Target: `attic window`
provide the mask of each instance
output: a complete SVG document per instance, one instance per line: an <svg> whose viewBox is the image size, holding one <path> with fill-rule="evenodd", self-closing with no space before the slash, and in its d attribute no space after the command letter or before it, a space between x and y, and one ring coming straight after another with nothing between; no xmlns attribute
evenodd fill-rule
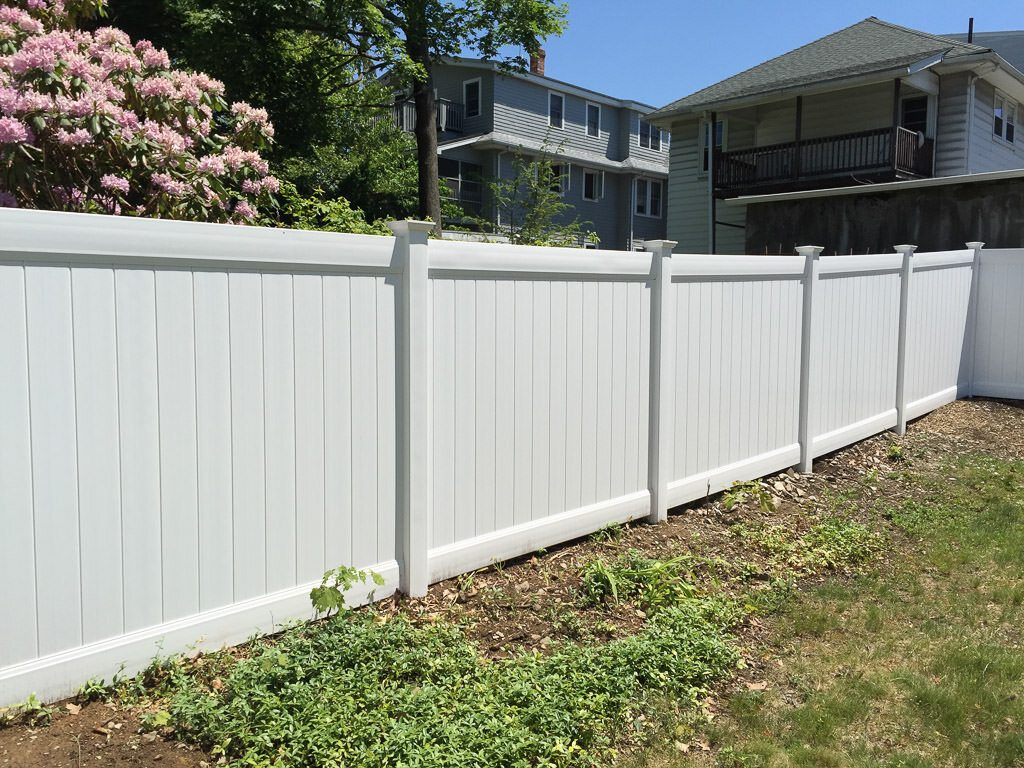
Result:
<svg viewBox="0 0 1024 768"><path fill-rule="evenodd" d="M1014 142L1018 104L997 91L994 100L994 116L993 131L995 135L1009 142Z"/></svg>

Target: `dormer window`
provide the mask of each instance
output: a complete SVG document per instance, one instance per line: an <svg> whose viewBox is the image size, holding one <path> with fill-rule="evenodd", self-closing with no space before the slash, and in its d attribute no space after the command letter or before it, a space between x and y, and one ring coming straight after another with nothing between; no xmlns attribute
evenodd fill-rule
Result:
<svg viewBox="0 0 1024 768"><path fill-rule="evenodd" d="M1009 142L1014 142L1015 132L1018 110L1018 105L1000 92L996 92L994 100L994 114L993 131L995 135Z"/></svg>
<svg viewBox="0 0 1024 768"><path fill-rule="evenodd" d="M563 128L564 97L560 94L551 92L549 95L549 126L557 128Z"/></svg>
<svg viewBox="0 0 1024 768"><path fill-rule="evenodd" d="M661 145L659 129L641 120L639 124L639 147L660 151Z"/></svg>

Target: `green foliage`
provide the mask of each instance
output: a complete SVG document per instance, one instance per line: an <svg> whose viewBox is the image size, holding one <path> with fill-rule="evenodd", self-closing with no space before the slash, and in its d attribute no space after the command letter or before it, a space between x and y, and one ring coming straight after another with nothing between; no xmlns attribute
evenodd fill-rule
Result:
<svg viewBox="0 0 1024 768"><path fill-rule="evenodd" d="M596 234L574 214L574 206L565 202L559 191L561 182L554 159L547 147L538 158L528 157L520 147L514 154L511 161L512 173L510 177L490 178L485 182L496 217L494 221L488 219L468 217L464 220L475 224L485 231L506 237L515 244L580 247L585 240L597 242Z"/></svg>
<svg viewBox="0 0 1024 768"><path fill-rule="evenodd" d="M626 531L626 529L622 523L613 522L604 526L590 535L591 540L598 542L617 542L621 540Z"/></svg>
<svg viewBox="0 0 1024 768"><path fill-rule="evenodd" d="M85 702L100 701L108 698L109 692L103 679L91 678L82 685L77 694L78 699Z"/></svg>
<svg viewBox="0 0 1024 768"><path fill-rule="evenodd" d="M362 211L353 208L345 198L326 199L322 195L322 190L315 190L312 196L306 197L299 194L294 184L284 182L281 189L279 214L281 222L290 227L300 229L367 234L390 235L390 230L381 222L368 223ZM276 224L276 220L266 219L260 223L271 226Z"/></svg>
<svg viewBox="0 0 1024 768"><path fill-rule="evenodd" d="M642 727L635 717L664 697L675 697L681 706L692 705L713 681L728 673L739 659L723 629L729 613L718 602L689 600L662 610L639 635L601 645L559 645L547 656L528 652L503 661L486 661L459 628L443 622L417 627L406 616L387 620L370 612L345 615L344 619L295 629L282 636L279 643L235 664L218 691L198 683L184 670L176 676L168 711L179 734L247 766L296 765L522 766L537 765L588 766L607 756L626 723Z"/></svg>
<svg viewBox="0 0 1024 768"><path fill-rule="evenodd" d="M881 551L883 543L881 535L859 522L841 517L835 516L822 519L801 534L783 525L733 526L731 534L739 537L748 545L755 547L767 556L774 567L784 572L805 573L817 573L829 569L852 570L870 561Z"/></svg>
<svg viewBox="0 0 1024 768"><path fill-rule="evenodd" d="M886 456L889 462L898 464L905 462L907 458L904 449L899 445L894 442L891 442L888 447L886 452Z"/></svg>
<svg viewBox="0 0 1024 768"><path fill-rule="evenodd" d="M653 560L645 557L637 550L631 549L610 562L598 557L587 564L582 572L584 599L589 604L598 604L606 600L617 602L624 599L635 600L651 611L657 611L695 596L697 591L693 583L694 579L689 567L690 558L683 556L667 560Z"/></svg>
<svg viewBox="0 0 1024 768"><path fill-rule="evenodd" d="M29 695L27 700L9 707L0 708L0 728L21 723L34 727L48 725L52 720L54 709L42 705L34 693Z"/></svg>
<svg viewBox="0 0 1024 768"><path fill-rule="evenodd" d="M752 501L756 502L761 509L766 512L775 511L775 505L770 492L765 483L759 479L745 482L734 482L730 488L723 493L723 505L728 511L739 505Z"/></svg>
<svg viewBox="0 0 1024 768"><path fill-rule="evenodd" d="M365 584L369 578L377 586L383 586L386 582L381 575L373 571L358 570L350 566L341 566L335 569L325 572L320 586L312 588L310 596L315 612L329 616L332 610L336 613L340 612L345 606L345 593L357 584Z"/></svg>

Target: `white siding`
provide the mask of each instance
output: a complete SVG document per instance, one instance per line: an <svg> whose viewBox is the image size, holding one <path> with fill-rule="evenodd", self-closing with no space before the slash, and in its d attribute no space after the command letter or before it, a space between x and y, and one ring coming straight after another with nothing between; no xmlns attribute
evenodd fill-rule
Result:
<svg viewBox="0 0 1024 768"><path fill-rule="evenodd" d="M967 173L968 115L968 73L943 76L940 80L934 172L936 176L947 176Z"/></svg>
<svg viewBox="0 0 1024 768"><path fill-rule="evenodd" d="M668 187L668 213L667 238L678 242L677 252L688 253L706 253L708 249L708 182L706 174L701 174L701 156L698 149L699 122L694 119L674 123L672 127L672 138Z"/></svg>
<svg viewBox="0 0 1024 768"><path fill-rule="evenodd" d="M973 122L971 131L969 157L969 173L980 173L1024 167L1024 149L1021 145L1024 140L1024 124L1019 113L1017 119L1015 142L1011 143L994 134L994 105L995 89L989 82L979 79L975 85L975 92Z"/></svg>

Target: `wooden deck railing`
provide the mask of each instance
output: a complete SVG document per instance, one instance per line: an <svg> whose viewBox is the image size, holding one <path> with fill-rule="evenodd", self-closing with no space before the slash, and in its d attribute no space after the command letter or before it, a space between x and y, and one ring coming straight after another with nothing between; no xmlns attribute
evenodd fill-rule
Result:
<svg viewBox="0 0 1024 768"><path fill-rule="evenodd" d="M717 190L729 191L858 173L866 174L888 172L916 176L930 176L933 140L920 138L918 133L900 127L879 129L731 151L715 151L715 186Z"/></svg>
<svg viewBox="0 0 1024 768"><path fill-rule="evenodd" d="M435 114L439 131L461 133L464 128L464 105L439 98L435 103ZM375 126L382 120L388 120L402 130L411 132L415 129L416 109L414 102L406 101L393 105L390 109L390 114L384 111L370 119Z"/></svg>

